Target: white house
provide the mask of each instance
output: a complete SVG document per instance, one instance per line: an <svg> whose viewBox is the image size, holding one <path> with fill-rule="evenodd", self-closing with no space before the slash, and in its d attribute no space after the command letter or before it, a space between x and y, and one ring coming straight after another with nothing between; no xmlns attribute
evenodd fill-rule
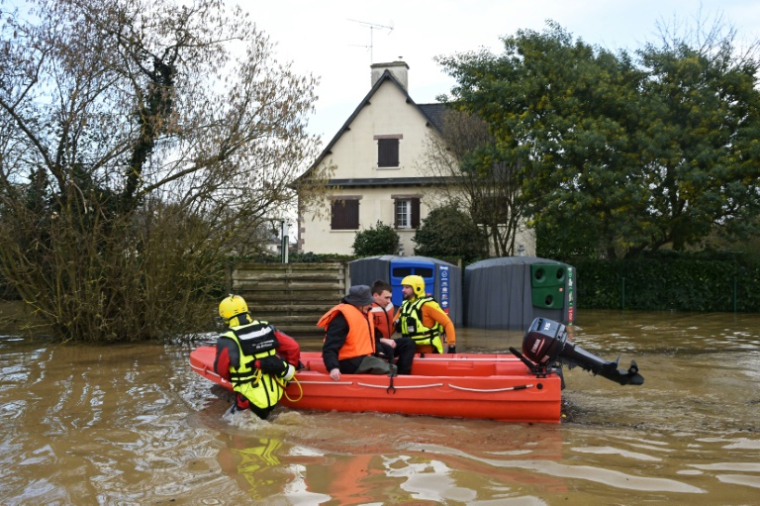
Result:
<svg viewBox="0 0 760 506"><path fill-rule="evenodd" d="M425 173L424 168L431 136L440 135L445 105L438 103L417 105L408 94L408 65L402 61L371 64L372 88L302 178L309 177L310 172L332 167L327 194L316 203L308 206L299 201L298 232L298 250L302 252L351 254L356 232L375 226L378 221L394 226L400 238L400 254L412 255L415 245L412 240L416 230L431 209L439 206L433 189L442 179ZM525 246L525 254L531 256L535 253L535 241L531 232L517 241Z"/></svg>

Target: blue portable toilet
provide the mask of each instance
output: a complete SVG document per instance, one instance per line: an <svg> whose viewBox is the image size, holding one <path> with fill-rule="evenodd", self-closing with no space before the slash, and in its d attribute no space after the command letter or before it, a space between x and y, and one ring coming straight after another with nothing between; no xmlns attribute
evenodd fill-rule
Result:
<svg viewBox="0 0 760 506"><path fill-rule="evenodd" d="M349 263L351 285L359 284L372 285L378 278L390 283L392 287L392 302L397 308L403 303L403 298L401 281L408 275L419 275L424 279L426 292L432 295L444 311L448 314L455 326L461 325L463 320L462 289L461 269L457 266L437 259L419 256L406 256L384 255L359 259Z"/></svg>

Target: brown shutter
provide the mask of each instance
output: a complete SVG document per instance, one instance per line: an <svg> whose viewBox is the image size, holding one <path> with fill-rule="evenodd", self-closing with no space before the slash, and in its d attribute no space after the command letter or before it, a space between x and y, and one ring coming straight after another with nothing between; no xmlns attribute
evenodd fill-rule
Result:
<svg viewBox="0 0 760 506"><path fill-rule="evenodd" d="M343 202L335 200L331 204L331 229L335 230L340 229L343 207Z"/></svg>
<svg viewBox="0 0 760 506"><path fill-rule="evenodd" d="M378 167L399 167L399 139L378 139Z"/></svg>
<svg viewBox="0 0 760 506"><path fill-rule="evenodd" d="M346 229L359 229L359 200L346 201Z"/></svg>
<svg viewBox="0 0 760 506"><path fill-rule="evenodd" d="M331 205L331 230L350 230L359 228L359 200L354 199L344 201L338 200L334 200Z"/></svg>
<svg viewBox="0 0 760 506"><path fill-rule="evenodd" d="M419 228L420 222L420 198L411 198L411 228L415 229Z"/></svg>

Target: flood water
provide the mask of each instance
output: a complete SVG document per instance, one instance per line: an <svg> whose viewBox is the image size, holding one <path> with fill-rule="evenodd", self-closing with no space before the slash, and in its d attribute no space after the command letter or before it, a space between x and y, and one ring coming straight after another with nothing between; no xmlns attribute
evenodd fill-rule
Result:
<svg viewBox="0 0 760 506"><path fill-rule="evenodd" d="M497 505L520 506L557 505L760 505L760 315L660 313L581 311L573 331L576 345L609 360L621 355L621 366L635 358L646 381L643 386L621 386L576 368L565 372L564 419L557 425L511 424L480 420L442 419L394 415L299 412L280 407L268 422L247 414L225 415L230 404L188 366L189 345L62 346L10 335L0 336L0 505L248 505ZM459 329L459 351L504 351L521 343L521 333ZM318 343L309 340L302 348L317 349Z"/></svg>

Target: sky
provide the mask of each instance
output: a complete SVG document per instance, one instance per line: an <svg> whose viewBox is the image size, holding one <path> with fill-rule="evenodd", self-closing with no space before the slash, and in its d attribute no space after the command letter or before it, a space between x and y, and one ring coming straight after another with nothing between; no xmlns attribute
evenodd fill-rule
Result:
<svg viewBox="0 0 760 506"><path fill-rule="evenodd" d="M613 50L622 49L635 50L647 42L657 42L658 24L672 25L675 20L692 26L695 19L714 20L719 16L738 31L738 40L749 42L760 38L760 0L559 0L386 0L373 2L358 0L244 0L239 4L250 12L258 29L267 33L276 45L276 58L282 62L291 62L295 71L302 75L311 74L320 78L314 114L308 118L310 132L321 137L323 146L328 143L370 89L370 64L402 60L409 65L409 94L417 104L436 102L436 96L449 93L455 82L433 58L485 48L496 54L502 53L501 37L515 34L518 29L544 30L547 20L556 21L576 38Z"/></svg>

